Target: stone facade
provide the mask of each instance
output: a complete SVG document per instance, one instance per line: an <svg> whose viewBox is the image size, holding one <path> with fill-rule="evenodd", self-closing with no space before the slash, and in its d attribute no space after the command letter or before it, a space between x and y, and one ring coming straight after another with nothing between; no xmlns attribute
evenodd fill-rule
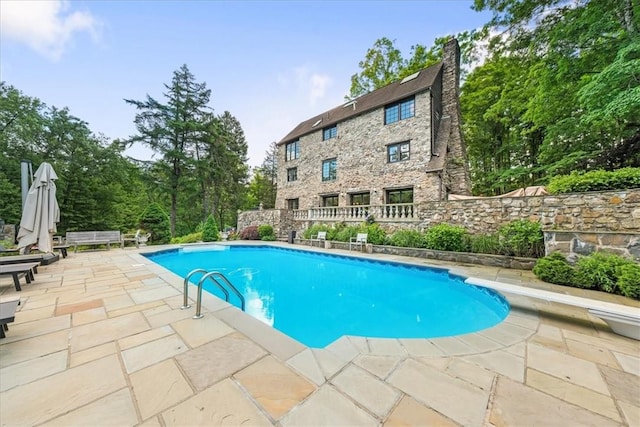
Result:
<svg viewBox="0 0 640 427"><path fill-rule="evenodd" d="M414 204L446 199L447 191L468 195L470 187L465 148L460 128L459 86L459 48L456 40L451 40L445 47L444 62L420 72L434 76L433 81L410 96L415 100L415 112L413 117L385 125L385 106L400 101L396 99L375 99L374 107L349 115L337 108L318 116L317 124L333 115L343 115L344 119L336 123L336 136L323 141L323 125L312 126L302 123L279 143L276 209L287 209L290 200L297 200L298 209L307 209L326 205L326 197L337 197L339 206L357 205L351 197L357 194L368 194L371 206L389 203L388 191L404 189L412 190ZM388 157L388 145L409 142L409 159L390 163ZM323 161L336 159L337 171L335 180L322 181ZM297 140L299 145L299 158L287 160L287 145ZM354 110L369 101L358 102L359 98L341 108ZM387 87L380 89L396 95L402 90ZM364 96L369 100L377 96L375 91ZM289 171L296 170L296 180L290 179ZM395 82L397 88L403 83Z"/></svg>
<svg viewBox="0 0 640 427"><path fill-rule="evenodd" d="M415 96L415 117L384 126L384 107L339 124L337 137L322 141L322 129L299 138L300 155L298 159L279 163L283 166L278 173L278 186L276 206L283 208L287 206L285 200L297 198L301 209L322 206L322 196L339 195L339 206L350 205L349 194L369 192L371 204L375 205L384 203L385 190L393 188L414 188L414 202L421 202L439 199L439 191L416 191L422 188L432 188L432 177L425 173L424 166L430 159L430 138L431 130L429 114L429 91ZM393 163L387 163L387 144L410 141L410 160ZM332 158L337 158L337 175L334 181L322 181L322 161ZM287 182L287 172L288 168L297 168L297 181ZM281 146L280 158L284 158L284 146Z"/></svg>
<svg viewBox="0 0 640 427"><path fill-rule="evenodd" d="M279 238L286 238L288 231L295 230L301 230L301 224L297 223L294 223L293 218L292 211L284 209L272 209L264 210L260 210L256 210L240 212L238 216L238 221L237 228L238 232L249 226L256 225L256 226L269 224L274 228L274 234Z"/></svg>

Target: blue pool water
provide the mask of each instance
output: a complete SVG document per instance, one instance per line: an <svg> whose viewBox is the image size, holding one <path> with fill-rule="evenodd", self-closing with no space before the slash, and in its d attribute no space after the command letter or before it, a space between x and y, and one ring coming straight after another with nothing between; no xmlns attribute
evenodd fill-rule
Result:
<svg viewBox="0 0 640 427"><path fill-rule="evenodd" d="M463 284L463 277L452 275L443 270L329 254L264 246L230 246L217 245L179 249L148 254L148 258L182 277L197 268L221 271L245 297L247 313L310 347L323 347L344 335L350 335L383 338L431 338L475 332L498 324L508 315L509 305L502 296L492 290ZM209 281L205 281L204 289L221 298L225 296ZM239 307L239 301L230 293L230 302ZM197 273L192 281L197 284L201 275Z"/></svg>

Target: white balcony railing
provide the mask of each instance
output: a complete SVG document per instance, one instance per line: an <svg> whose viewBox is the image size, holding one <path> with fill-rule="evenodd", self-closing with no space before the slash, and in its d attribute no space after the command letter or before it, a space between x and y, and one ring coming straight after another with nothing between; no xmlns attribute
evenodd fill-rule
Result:
<svg viewBox="0 0 640 427"><path fill-rule="evenodd" d="M306 210L293 210L293 218L296 220L333 221L358 222L365 221L370 214L375 221L382 222L414 221L418 219L417 209L415 205L411 203L404 204L369 205L353 206L325 207L317 207Z"/></svg>

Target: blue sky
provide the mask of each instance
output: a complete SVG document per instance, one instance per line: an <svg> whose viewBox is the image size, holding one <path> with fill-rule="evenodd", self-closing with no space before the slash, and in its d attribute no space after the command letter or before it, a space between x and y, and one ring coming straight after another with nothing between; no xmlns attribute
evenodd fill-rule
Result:
<svg viewBox="0 0 640 427"><path fill-rule="evenodd" d="M50 106L68 107L73 115L87 122L92 131L112 139L135 135L135 108L125 103L123 99L143 100L147 94L161 101L165 83L170 83L174 71L186 63L199 82L205 82L212 91L210 107L218 114L228 111L241 122L249 147L249 165L261 165L270 142L278 141L300 122L342 103L349 89L351 75L359 71L358 63L378 38L385 37L393 40L406 58L413 44L431 45L436 37L480 27L489 20L490 14L471 11L472 1L455 0L443 1L118 1L1 0L0 9L0 79L22 91L25 95L38 98ZM150 152L142 147L132 147L127 154L137 158L150 159Z"/></svg>

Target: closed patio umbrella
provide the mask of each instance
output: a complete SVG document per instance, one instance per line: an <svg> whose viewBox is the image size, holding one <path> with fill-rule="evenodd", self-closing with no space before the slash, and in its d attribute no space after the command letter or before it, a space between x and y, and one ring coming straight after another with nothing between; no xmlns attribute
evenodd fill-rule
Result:
<svg viewBox="0 0 640 427"><path fill-rule="evenodd" d="M23 209L18 236L18 246L21 253L27 252L31 246L37 243L39 251L47 253L53 250L52 236L56 233L60 215L59 206L56 197L56 186L54 181L58 178L50 163L43 162L37 170L32 184L28 192Z"/></svg>

